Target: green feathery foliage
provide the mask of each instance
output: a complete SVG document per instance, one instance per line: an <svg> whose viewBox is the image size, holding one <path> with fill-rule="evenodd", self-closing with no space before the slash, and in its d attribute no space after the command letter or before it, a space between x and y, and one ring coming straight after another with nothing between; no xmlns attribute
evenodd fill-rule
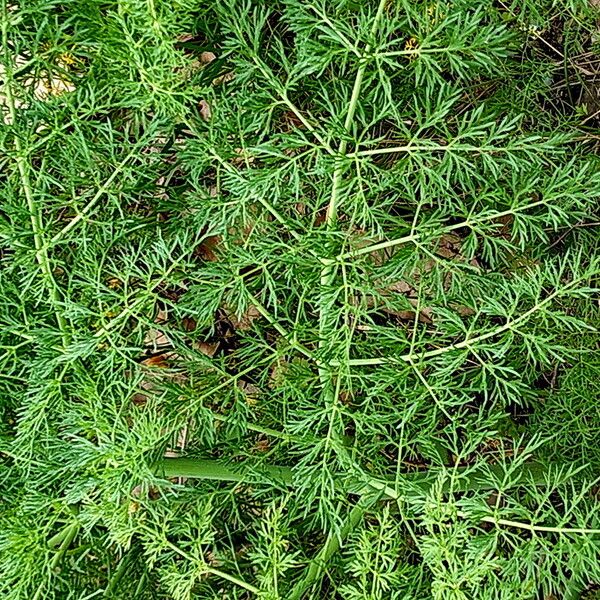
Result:
<svg viewBox="0 0 600 600"><path fill-rule="evenodd" d="M586 0L219 0L204 6L190 0L2 0L0 82L0 325L0 594L8 600L123 598L207 599L514 600L591 598L600 581L598 282L598 198L600 194L597 3Z"/></svg>

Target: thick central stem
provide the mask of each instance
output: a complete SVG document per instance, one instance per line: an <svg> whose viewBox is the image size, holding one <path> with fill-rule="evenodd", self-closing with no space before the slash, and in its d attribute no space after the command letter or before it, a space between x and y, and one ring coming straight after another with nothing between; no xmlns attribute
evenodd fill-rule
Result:
<svg viewBox="0 0 600 600"><path fill-rule="evenodd" d="M332 180L332 187L330 200L327 208L325 224L328 232L333 231L337 225L338 215L338 208L341 194L343 174L343 160L348 150L348 137L351 132L356 112L367 65L367 59L363 57L358 67L344 124L345 137L340 141L338 152L338 163L335 168ZM336 263L327 263L322 267L320 280L321 292L319 323L319 350L324 351L328 331L336 325L331 320L329 306L327 301L328 289L335 279ZM330 370L322 365L319 369L319 377L327 403L335 402L335 388ZM387 0L380 0L371 30L371 36L375 35L384 11ZM365 48L365 57L372 50L370 41Z"/></svg>

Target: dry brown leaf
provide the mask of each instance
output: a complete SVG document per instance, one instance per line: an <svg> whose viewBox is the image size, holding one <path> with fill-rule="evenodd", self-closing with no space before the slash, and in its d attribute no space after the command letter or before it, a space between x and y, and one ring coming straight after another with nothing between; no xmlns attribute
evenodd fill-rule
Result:
<svg viewBox="0 0 600 600"><path fill-rule="evenodd" d="M168 368L168 364L169 352L149 357L141 361L141 364L149 368Z"/></svg>
<svg viewBox="0 0 600 600"><path fill-rule="evenodd" d="M302 202L298 202L293 205L295 210L298 214L302 216L306 216L308 212L308 208L306 204Z"/></svg>
<svg viewBox="0 0 600 600"><path fill-rule="evenodd" d="M204 556L206 563L213 567L222 567L223 563L212 551L208 550L206 552Z"/></svg>
<svg viewBox="0 0 600 600"><path fill-rule="evenodd" d="M122 287L122 281L119 279L114 277L109 279L108 278L107 284L109 288L114 290L119 289Z"/></svg>
<svg viewBox="0 0 600 600"><path fill-rule="evenodd" d="M470 316L474 315L476 311L469 307L464 305L453 305L452 308L461 316Z"/></svg>
<svg viewBox="0 0 600 600"><path fill-rule="evenodd" d="M187 425L182 428L178 434L177 443L177 447L184 449L186 445L187 439L188 429Z"/></svg>
<svg viewBox="0 0 600 600"><path fill-rule="evenodd" d="M186 425L180 429L177 434L177 439L174 447L169 447L165 450L164 457L175 457L179 456L182 451L184 451L187 443L188 431L188 426ZM185 478L177 478L181 484Z"/></svg>
<svg viewBox="0 0 600 600"><path fill-rule="evenodd" d="M157 329L150 329L147 333L144 339L144 344L147 349L148 350L155 353L162 349L169 347L172 345L171 341L165 333ZM154 321L157 324L162 324L167 322L168 318L168 312L163 309L159 309Z"/></svg>
<svg viewBox="0 0 600 600"><path fill-rule="evenodd" d="M254 306L250 305L242 315L237 315L226 310L226 313L229 320L234 328L241 331L246 331L251 329L253 322L261 316L259 310Z"/></svg>
<svg viewBox="0 0 600 600"><path fill-rule="evenodd" d="M200 63L205 65L210 63L214 61L217 57L214 53L209 51L206 51L201 53L199 57Z"/></svg>
<svg viewBox="0 0 600 600"><path fill-rule="evenodd" d="M192 332L196 330L197 326L197 324L196 320L190 317L184 317L182 320L182 326L185 332Z"/></svg>
<svg viewBox="0 0 600 600"><path fill-rule="evenodd" d="M411 322L415 320L416 312L411 310L399 311L385 309L385 313L391 314L395 316L399 319L403 321L407 321ZM430 324L432 323L432 313L431 309L426 308L419 313L418 320L423 323Z"/></svg>
<svg viewBox="0 0 600 600"><path fill-rule="evenodd" d="M219 348L220 342L211 342L197 341L199 342L194 342L193 347L201 352L201 353L210 358L214 357Z"/></svg>
<svg viewBox="0 0 600 600"><path fill-rule="evenodd" d="M155 329L151 329L146 335L144 340L144 344L147 348L153 352L156 352L161 349L166 348L171 346L171 341L168 336L164 333Z"/></svg>
<svg viewBox="0 0 600 600"><path fill-rule="evenodd" d="M216 86L225 84L235 79L235 75L233 72L229 72L225 74L216 78L212 81L212 84Z"/></svg>
<svg viewBox="0 0 600 600"><path fill-rule="evenodd" d="M142 393L138 392L132 396L132 401L135 405L140 406L141 406L145 405L148 400L148 396Z"/></svg>
<svg viewBox="0 0 600 600"><path fill-rule="evenodd" d="M421 322L430 324L433 323L433 309L430 307L422 307L419 312L419 321ZM416 309L420 301L416 298L410 298L409 301ZM414 314L411 319L414 320Z"/></svg>
<svg viewBox="0 0 600 600"><path fill-rule="evenodd" d="M211 119L212 115L211 107L207 101L203 99L199 101L199 108L200 114L202 118L204 121L208 121Z"/></svg>
<svg viewBox="0 0 600 600"><path fill-rule="evenodd" d="M349 406L352 404L353 398L352 392L348 390L340 390L339 395L339 401L343 404L347 406Z"/></svg>
<svg viewBox="0 0 600 600"><path fill-rule="evenodd" d="M136 392L132 397L132 402L139 406L146 404L149 399L150 395L156 388L155 384L150 377L146 377L141 381L140 386L140 391ZM152 368L152 365L144 365L151 368Z"/></svg>
<svg viewBox="0 0 600 600"><path fill-rule="evenodd" d="M265 438L260 438L256 443L254 447L255 451L263 453L269 450L270 449L270 445L269 440Z"/></svg>
<svg viewBox="0 0 600 600"><path fill-rule="evenodd" d="M497 234L505 239L510 239L511 235L511 227L514 220L514 215L505 215L494 220L494 222L502 225L501 230L500 228Z"/></svg>
<svg viewBox="0 0 600 600"><path fill-rule="evenodd" d="M385 294L387 292L394 292L404 294L410 294L412 295L415 291L413 287L405 281L401 281L393 283L385 288L385 290L381 291Z"/></svg>
<svg viewBox="0 0 600 600"><path fill-rule="evenodd" d="M303 123L293 111L285 111L282 115L282 120L286 130L288 131L296 129L306 129Z"/></svg>
<svg viewBox="0 0 600 600"><path fill-rule="evenodd" d="M217 261L218 259L216 252L215 252L221 242L221 236L210 236L205 238L201 244L197 248L195 252L201 258L206 261L213 262Z"/></svg>
<svg viewBox="0 0 600 600"><path fill-rule="evenodd" d="M135 486L132 491L131 494L133 498L140 498L142 495L143 487L139 484Z"/></svg>
<svg viewBox="0 0 600 600"><path fill-rule="evenodd" d="M14 82L24 89L31 88L36 99L44 101L54 96L58 96L76 90L75 85L69 80L65 74L54 74L47 71L41 71L34 77L30 77ZM0 64L0 118L5 124L10 125L12 121L12 117L9 110L1 110L7 104L7 100L4 90L4 85L1 80L5 79L6 68L4 64ZM13 57L13 69L17 69L26 65L30 61L27 57L19 54ZM13 98L14 107L18 110L28 108L29 104L19 98L18 90L14 93L17 97ZM68 70L68 65L64 64L59 61L59 66L64 70Z"/></svg>
<svg viewBox="0 0 600 600"><path fill-rule="evenodd" d="M461 242L461 238L453 234L443 234L438 243L436 253L441 256L448 259L453 259L460 256Z"/></svg>

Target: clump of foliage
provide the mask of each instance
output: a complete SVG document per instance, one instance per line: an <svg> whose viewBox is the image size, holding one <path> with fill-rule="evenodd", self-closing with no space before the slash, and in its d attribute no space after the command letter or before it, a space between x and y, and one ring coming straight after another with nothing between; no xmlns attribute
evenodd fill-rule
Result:
<svg viewBox="0 0 600 600"><path fill-rule="evenodd" d="M204 7L189 0L2 0L0 127L1 168L0 372L0 591L5 599L95 598L478 599L590 598L600 581L598 354L598 204L600 173L597 151L597 9L586 0L217 0Z"/></svg>

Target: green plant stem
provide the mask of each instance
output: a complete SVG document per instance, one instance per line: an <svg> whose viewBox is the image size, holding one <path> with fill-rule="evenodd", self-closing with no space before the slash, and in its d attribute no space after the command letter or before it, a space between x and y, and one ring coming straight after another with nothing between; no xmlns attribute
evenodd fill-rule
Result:
<svg viewBox="0 0 600 600"><path fill-rule="evenodd" d="M70 523L62 529L48 540L47 545L51 548L55 548L59 546L67 536L71 530L73 524Z"/></svg>
<svg viewBox="0 0 600 600"><path fill-rule="evenodd" d="M228 581L252 593L257 594L260 592L260 589L242 580L241 579L221 570L211 567L206 567L206 572L210 574L214 575Z"/></svg>
<svg viewBox="0 0 600 600"><path fill-rule="evenodd" d="M69 344L70 338L67 322L60 307L61 297L53 274L49 256L43 238L43 227L41 213L35 201L29 172L30 168L21 139L16 131L14 135L15 152L15 160L30 217L35 249L35 257L40 269L53 307L63 346L65 347ZM6 55L8 46L8 17L4 6L2 22L2 43L5 56L6 82L3 88L12 125L16 127L17 119L17 112L12 87L13 82L12 69L12 59Z"/></svg>
<svg viewBox="0 0 600 600"><path fill-rule="evenodd" d="M108 190L109 187L130 161L134 157L139 153L139 148L138 144L119 164L115 166L110 176L105 181L82 210L75 216L60 230L51 238L45 249L50 246L57 244L64 235L77 226L77 224L87 216Z"/></svg>
<svg viewBox="0 0 600 600"><path fill-rule="evenodd" d="M373 478L366 478L366 484L355 482L356 489L352 491L361 495L359 502L353 507L339 532L331 532L324 546L311 561L303 576L287 596L288 600L301 600L305 593L321 579L332 556L338 552L343 542L362 520L366 511L375 504L378 497L373 495L375 491L396 502L403 496L426 494L437 481L442 470L437 469L432 471L407 474L403 476L407 485L399 492L390 487L398 480L388 482ZM198 478L212 480L251 483L251 474L259 471L245 466L241 470L235 471L215 461L184 458L169 458L163 460L157 471L165 476ZM467 467L448 469L451 475L442 484L442 491L451 492L483 491L497 489L496 479L502 479L506 472L502 464L481 466L475 469ZM500 526L513 527L535 532L588 535L599 534L600 530L593 529L540 526L509 520L484 516L478 520ZM528 484L540 485L546 482L555 465L545 466L534 462L522 464L517 474L511 474L510 487ZM275 479L286 485L293 485L292 468L278 466L260 466L270 479ZM218 570L216 574L251 591L259 590ZM464 512L458 512L460 518L469 518Z"/></svg>
<svg viewBox="0 0 600 600"><path fill-rule="evenodd" d="M507 331L514 330L517 326L526 321L533 315L555 299L581 281L581 279L575 279L563 287L556 290L551 294L523 313L517 318L513 319L491 331L472 338L468 338L454 344L433 350L420 353L411 353L395 357L384 357L361 359L351 359L345 362L348 366L376 366L385 364L402 363L417 363L423 360L436 357L457 350L468 349L472 346L484 341L491 339ZM341 361L330 361L331 366L341 366Z"/></svg>
<svg viewBox="0 0 600 600"><path fill-rule="evenodd" d="M51 570L56 569L62 557L71 544L78 533L80 528L80 522L73 522L68 528L65 536L62 542L51 563Z"/></svg>
<svg viewBox="0 0 600 600"><path fill-rule="evenodd" d="M79 531L80 527L80 522L73 522L52 538L48 543L51 547L56 544L60 543L60 546L56 552L50 563L50 572L53 573L57 568L63 556L72 543ZM44 591L46 586L46 582L43 582L37 589L35 594L32 600L40 600Z"/></svg>
<svg viewBox="0 0 600 600"><path fill-rule="evenodd" d="M300 600L309 588L317 583L323 575L330 559L340 549L341 544L362 520L366 511L375 503L375 499L371 496L363 496L350 512L341 530L336 534L331 533L322 549L311 562L305 574L294 587L288 596L288 600ZM491 517L484 517L479 520L499 525L517 527L531 531L579 534L591 534L600 533L600 530L575 528L571 529L563 528L535 526L503 519L495 519ZM545 480L540 476L545 472L537 469L538 465L531 465L523 470L522 475L518 480L524 483L533 475L537 475L540 484ZM378 489L391 499L398 500L401 496L384 483L379 486L372 484L371 488ZM479 477L483 482L490 474L482 472L474 475L472 485ZM417 483L426 492L428 488L426 480L424 479ZM459 517L466 518L466 514L459 512ZM461 481L453 481L453 487Z"/></svg>
<svg viewBox="0 0 600 600"><path fill-rule="evenodd" d="M307 441L300 437L270 428L261 426L251 423L245 423L244 427L249 430L282 440L282 441L291 442L303 443ZM211 417L216 421L226 423L230 420L227 416L213 412Z"/></svg>
<svg viewBox="0 0 600 600"><path fill-rule="evenodd" d="M275 84L274 86L282 102L299 120L302 124L313 136L330 155L335 155L335 152L326 140L322 136L317 129L303 114L300 110L289 98L287 92L276 77L259 57L253 54L252 59L265 78Z"/></svg>
<svg viewBox="0 0 600 600"><path fill-rule="evenodd" d="M356 45L352 44L348 38L341 32L339 30L327 15L325 12L320 11L318 7L311 4L308 4L307 8L315 12L322 20L335 34L340 42L351 52L356 55L360 59L364 57L359 51Z"/></svg>
<svg viewBox="0 0 600 600"><path fill-rule="evenodd" d="M241 579L219 569L210 566L202 562L201 567L205 574L211 574L228 581L252 593L256 594L260 593L260 589L248 583ZM198 563L199 561L170 541L166 540L166 544L175 552L187 560L191 563Z"/></svg>
<svg viewBox="0 0 600 600"><path fill-rule="evenodd" d="M320 277L321 295L319 313L319 349L324 350L327 331L330 326L330 317L326 299L327 290L335 278L336 268L335 264L323 264ZM340 142L338 152L342 158L347 154L348 140L346 136L350 135L359 99L367 63L366 59L358 67L344 123L345 136ZM325 224L328 231L332 231L337 226L337 217L343 173L343 166L341 158L334 170L330 200L326 211ZM327 366L319 365L318 372L326 403L330 405L335 405L337 401L337 396L330 370ZM379 6L371 28L371 36L375 35L381 18L383 14L387 0L380 0ZM366 53L370 51L371 47L369 43L366 48Z"/></svg>
<svg viewBox="0 0 600 600"><path fill-rule="evenodd" d="M518 521L510 520L488 516L478 517L478 520L498 526L521 529L529 531L533 533L553 533L569 535L596 535L600 534L600 529L586 528L553 527L547 526L540 526L529 523L525 523ZM460 511L456 514L463 518L469 517L464 513Z"/></svg>
<svg viewBox="0 0 600 600"><path fill-rule="evenodd" d="M350 134L360 95L368 60L363 60L359 66L356 75L350 100L344 124L344 130L346 135ZM333 177L331 197L327 210L326 217L326 223L329 229L334 227L337 222L337 216L343 170L343 164L340 162L335 169ZM371 30L371 36L375 35L384 11L387 0L380 0L378 8ZM341 157L345 157L347 153L348 140L345 136L340 142L338 153ZM369 43L364 50L367 55L372 47Z"/></svg>
<svg viewBox="0 0 600 600"><path fill-rule="evenodd" d="M443 491L474 491L491 490L497 488L496 479L502 478L506 471L502 464L487 465L474 469L470 467L440 468L401 474L400 479L365 476L348 482L346 477L340 474L339 481L344 483L350 493L362 495L375 491L382 493L390 499L397 500L400 496L427 493L442 472L446 472L454 477L443 483ZM167 478L175 478L182 477L196 479L240 483L251 483L256 481L256 475L264 474L266 478L288 486L293 486L293 469L285 466L252 464L248 461L235 466L230 466L216 460L183 457L181 458L163 458L156 467L156 475ZM558 467L554 464L546 466L535 462L522 464L518 473L511 480L511 487L530 482L541 484L546 482L548 474ZM391 488L395 485L399 490Z"/></svg>
<svg viewBox="0 0 600 600"><path fill-rule="evenodd" d="M427 48L418 48L406 50L381 52L371 55L371 57L376 59L381 58L404 57L402 56L415 57L422 55L447 54L454 52L460 52L467 55L471 51L478 51L479 49L473 46L464 46L462 47Z"/></svg>
<svg viewBox="0 0 600 600"><path fill-rule="evenodd" d="M117 568L111 578L102 595L104 598L109 598L113 595L131 563L133 555L139 553L138 549L134 547L122 557Z"/></svg>
<svg viewBox="0 0 600 600"><path fill-rule="evenodd" d="M293 339L292 335L286 331L284 327L280 325L276 319L272 317L267 309L260 303L256 297L249 293L250 300L260 314L290 345L293 348L305 356L305 357L318 363L319 362L312 352L302 344Z"/></svg>
<svg viewBox="0 0 600 600"><path fill-rule="evenodd" d="M490 153L513 152L520 149L517 145L507 146L478 146L471 144L459 144L452 141L447 144L425 145L415 145L409 144L405 145L356 151L356 152L347 154L346 157L354 159L363 157L404 153L419 152L439 152L460 151L472 154Z"/></svg>
<svg viewBox="0 0 600 600"><path fill-rule="evenodd" d="M180 477L233 482L252 482L253 474L263 473L267 478L290 486L292 482L292 468L280 466L267 466L242 464L239 469L225 465L217 461L191 458L165 458L158 464L157 474L167 478Z"/></svg>
<svg viewBox="0 0 600 600"><path fill-rule="evenodd" d="M146 584L148 577L147 571L144 571L141 576L137 585L134 593L132 597L133 599L140 597L141 594L144 589L144 587Z"/></svg>
<svg viewBox="0 0 600 600"><path fill-rule="evenodd" d="M477 219L467 219L455 224L444 227L440 232L440 236L447 233L464 228L468 228L472 229L478 225L497 219L517 214L536 207L547 204L547 200L541 200L532 203L525 206L494 213ZM420 233L415 233L405 236L373 244L341 254L336 259L340 261L374 252L391 248L408 243L413 243L424 236Z"/></svg>
<svg viewBox="0 0 600 600"><path fill-rule="evenodd" d="M361 498L357 504L353 507L345 521L340 531L336 533L332 532L330 533L324 546L319 552L311 561L304 575L293 588L287 597L288 600L301 600L307 590L317 583L321 579L330 560L339 550L343 542L353 530L355 530L362 520L366 512L373 502Z"/></svg>

